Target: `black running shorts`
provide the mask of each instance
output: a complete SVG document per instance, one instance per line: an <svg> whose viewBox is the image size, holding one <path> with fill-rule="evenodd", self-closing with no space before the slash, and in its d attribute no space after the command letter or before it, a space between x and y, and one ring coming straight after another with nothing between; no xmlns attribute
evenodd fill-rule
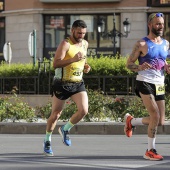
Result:
<svg viewBox="0 0 170 170"><path fill-rule="evenodd" d="M67 99L73 95L82 91L86 91L84 83L84 81L73 83L63 82L59 80L54 80L52 86L51 92L52 96L55 95L58 99L62 100L66 100Z"/></svg>
<svg viewBox="0 0 170 170"><path fill-rule="evenodd" d="M137 79L136 83L136 87L135 91L137 95L137 96L141 97L139 93L140 91L142 94L149 95L147 94L152 94L155 98L156 101L163 100L165 100L165 96L164 94L160 95L156 95L156 88L155 84L148 83L143 81L138 81Z"/></svg>

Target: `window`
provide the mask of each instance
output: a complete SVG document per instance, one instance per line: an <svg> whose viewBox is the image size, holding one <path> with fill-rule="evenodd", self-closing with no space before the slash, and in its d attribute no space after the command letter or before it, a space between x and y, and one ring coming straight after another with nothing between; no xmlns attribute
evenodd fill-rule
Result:
<svg viewBox="0 0 170 170"><path fill-rule="evenodd" d="M56 49L62 40L69 36L70 34L70 30L73 22L78 19L81 19L85 21L87 25L87 32L85 38L88 42L89 43L88 54L86 55L93 55L93 56L102 54L104 55L108 55L113 54L113 46L115 42L115 46L118 52L120 49L120 38L114 37L116 38L114 43L113 42L113 37L105 36L100 35L98 32L98 21L101 17L102 18L104 19L106 26L105 24L106 29L105 32L113 31L113 14L105 15L89 15L79 15L75 14L77 15L44 15L44 51L43 53L45 58L50 58L54 57ZM115 17L116 29L119 30L120 28L120 17L121 16L117 15Z"/></svg>
<svg viewBox="0 0 170 170"><path fill-rule="evenodd" d="M170 4L170 0L160 0L160 4Z"/></svg>
<svg viewBox="0 0 170 170"><path fill-rule="evenodd" d="M4 0L0 0L0 12L4 11Z"/></svg>
<svg viewBox="0 0 170 170"><path fill-rule="evenodd" d="M65 18L62 16L46 16L45 19L45 47L48 48L56 48L59 44L61 41L62 40L64 39L65 35Z"/></svg>
<svg viewBox="0 0 170 170"><path fill-rule="evenodd" d="M163 7L170 6L170 0L147 0L148 7L149 6L153 7L151 6L155 7L154 6L158 7L162 6Z"/></svg>
<svg viewBox="0 0 170 170"><path fill-rule="evenodd" d="M119 22L120 24L119 20L119 16L108 15L106 16L99 16L101 20L102 19L103 20L105 27L104 25L105 29L104 32L100 34L100 41L99 46L102 47L107 47L112 48L114 43L116 47L120 47L120 40L115 34L115 36L114 38L113 31L114 27L113 23L113 19L116 19L114 20L115 24L115 29L118 30L119 30L120 27Z"/></svg>
<svg viewBox="0 0 170 170"><path fill-rule="evenodd" d="M0 18L0 61L4 59L3 54L3 47L5 43L5 18Z"/></svg>

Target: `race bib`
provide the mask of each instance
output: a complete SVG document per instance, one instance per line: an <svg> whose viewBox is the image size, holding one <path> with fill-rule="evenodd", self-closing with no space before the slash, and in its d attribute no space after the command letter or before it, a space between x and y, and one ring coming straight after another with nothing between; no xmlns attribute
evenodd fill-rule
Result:
<svg viewBox="0 0 170 170"><path fill-rule="evenodd" d="M74 83L74 81L78 81L82 80L83 72L83 70L78 68L73 68L75 69L70 70L70 74L69 79L73 81Z"/></svg>
<svg viewBox="0 0 170 170"><path fill-rule="evenodd" d="M164 95L165 93L165 88L164 84L159 84L155 85L156 87L156 95Z"/></svg>

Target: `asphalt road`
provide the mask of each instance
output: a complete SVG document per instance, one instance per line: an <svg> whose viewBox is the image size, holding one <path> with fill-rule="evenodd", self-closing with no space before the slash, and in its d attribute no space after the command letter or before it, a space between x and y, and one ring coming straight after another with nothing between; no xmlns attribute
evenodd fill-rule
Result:
<svg viewBox="0 0 170 170"><path fill-rule="evenodd" d="M156 145L158 153L162 154L164 156L164 160L160 161L150 161L143 159L143 155L147 147L147 135L135 135L134 134L132 138L128 138L123 135L71 135L72 143L72 147L64 146L59 135L53 135L52 140L53 151L55 155L52 157L47 157L43 155L43 141L44 135L36 134L32 135L24 134L0 134L0 170L56 170L111 170L170 170L170 139L169 135L157 135L157 143Z"/></svg>

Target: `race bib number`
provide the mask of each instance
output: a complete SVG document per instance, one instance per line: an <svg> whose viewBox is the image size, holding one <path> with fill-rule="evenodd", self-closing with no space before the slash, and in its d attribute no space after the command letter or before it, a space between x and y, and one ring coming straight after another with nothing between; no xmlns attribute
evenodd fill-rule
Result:
<svg viewBox="0 0 170 170"><path fill-rule="evenodd" d="M71 70L70 69L70 74L69 79L73 81L74 83L74 81L78 81L82 80L83 71L84 70L75 68Z"/></svg>
<svg viewBox="0 0 170 170"><path fill-rule="evenodd" d="M76 71L71 74L74 76L81 76L82 72L83 71Z"/></svg>
<svg viewBox="0 0 170 170"><path fill-rule="evenodd" d="M160 84L162 85L158 84L154 86L156 86L156 95L164 95L165 93L165 88L164 84Z"/></svg>

